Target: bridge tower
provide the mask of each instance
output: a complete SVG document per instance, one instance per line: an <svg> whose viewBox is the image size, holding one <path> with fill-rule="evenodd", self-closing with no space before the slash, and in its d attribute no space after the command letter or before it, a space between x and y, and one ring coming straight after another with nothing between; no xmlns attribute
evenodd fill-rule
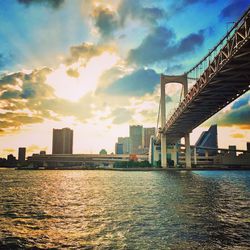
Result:
<svg viewBox="0 0 250 250"><path fill-rule="evenodd" d="M161 114L161 126L162 130L165 126L166 122L166 111L165 94L165 85L171 83L179 83L183 85L184 91L184 96L186 96L188 92L188 85L187 74L179 75L165 75L161 74L161 80L160 78L161 88L160 106ZM162 167L166 168L167 166L167 157L166 159L167 151L167 140L166 135L163 130L162 132L161 130L161 163ZM186 148L185 156L186 166L187 168L191 168L191 157L190 140L190 136L188 131L185 135L185 150ZM177 162L177 151L176 146L175 144L174 149L175 154L174 158L175 166Z"/></svg>

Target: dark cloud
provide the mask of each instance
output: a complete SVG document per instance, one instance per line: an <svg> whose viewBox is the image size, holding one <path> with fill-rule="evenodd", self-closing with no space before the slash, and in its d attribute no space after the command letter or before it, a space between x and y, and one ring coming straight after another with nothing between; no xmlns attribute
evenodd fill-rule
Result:
<svg viewBox="0 0 250 250"><path fill-rule="evenodd" d="M250 8L250 0L232 0L230 4L222 10L219 17L222 19L227 19L231 21L235 21L237 19L246 11L249 6Z"/></svg>
<svg viewBox="0 0 250 250"><path fill-rule="evenodd" d="M184 64L172 64L174 65L170 65L165 69L164 74L177 74L181 73L179 74L183 73L184 66L182 65Z"/></svg>
<svg viewBox="0 0 250 250"><path fill-rule="evenodd" d="M32 4L40 4L48 6L55 9L59 8L64 2L64 0L17 0L18 2L27 6L31 5Z"/></svg>
<svg viewBox="0 0 250 250"><path fill-rule="evenodd" d="M218 124L224 126L229 126L236 125L241 127L248 126L250 129L250 107L248 106L244 106L239 109L235 110L233 110L229 112L219 119Z"/></svg>
<svg viewBox="0 0 250 250"><path fill-rule="evenodd" d="M134 63L141 65L150 64L160 61L165 60L169 60L173 58L182 56L184 54L191 53L195 51L197 47L202 46L204 39L204 31L202 30L197 33L191 34L179 41L175 41L175 35L173 31L164 27L157 27L143 40L140 46L135 49L130 50L128 58L128 61Z"/></svg>
<svg viewBox="0 0 250 250"><path fill-rule="evenodd" d="M79 60L81 60L83 64L87 63L89 59L90 60L93 57L101 55L102 53L109 50L110 51L112 50L111 46L105 45L96 45L89 43L82 43L81 45L73 46L70 49L70 55L65 59L65 63L69 65L74 63L78 61Z"/></svg>
<svg viewBox="0 0 250 250"><path fill-rule="evenodd" d="M234 125L239 127L243 129L250 129L250 107L249 103L250 99L250 93L245 93L247 94L243 95L240 99L235 101L233 105L231 110L230 110L225 113L219 113L213 118L207 123L211 124L216 123L219 125L224 126L232 126Z"/></svg>
<svg viewBox="0 0 250 250"><path fill-rule="evenodd" d="M211 4L216 2L218 0L183 0L179 1L175 1L173 5L172 5L170 9L172 9L172 14L176 14L177 12L182 11L188 7L190 5L197 4L195 3L200 3Z"/></svg>
<svg viewBox="0 0 250 250"><path fill-rule="evenodd" d="M94 17L95 23L96 26L103 37L106 38L112 35L115 30L116 30L118 26L118 22L116 14L112 11L107 8L104 8L100 7L95 9L93 17Z"/></svg>
<svg viewBox="0 0 250 250"><path fill-rule="evenodd" d="M15 99L20 97L20 91L14 90L8 90L10 91L5 91L1 94L0 98L3 99Z"/></svg>
<svg viewBox="0 0 250 250"><path fill-rule="evenodd" d="M119 79L114 81L111 85L104 90L106 93L111 94L123 95L136 96L141 96L147 93L151 93L154 91L155 87L159 82L159 74L157 74L154 70L150 69L139 69L130 74L123 77Z"/></svg>
<svg viewBox="0 0 250 250"><path fill-rule="evenodd" d="M166 12L162 9L157 7L152 6L148 7L144 7L145 4L142 3L142 1L138 0L137 1L123 0L120 5L118 9L118 11L120 18L120 23L122 26L125 22L125 21L131 18L134 19L140 19L150 23L154 24L160 19L167 16Z"/></svg>

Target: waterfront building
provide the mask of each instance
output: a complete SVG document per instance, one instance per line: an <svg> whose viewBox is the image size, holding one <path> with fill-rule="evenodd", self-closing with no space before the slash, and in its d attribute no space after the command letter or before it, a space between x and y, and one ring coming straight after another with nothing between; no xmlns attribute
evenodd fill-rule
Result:
<svg viewBox="0 0 250 250"><path fill-rule="evenodd" d="M130 154L131 151L130 146L130 138L128 137L118 137L118 142L119 144L123 144L123 154Z"/></svg>
<svg viewBox="0 0 250 250"><path fill-rule="evenodd" d="M151 128L144 128L144 148L148 150L150 145L150 140L151 136L154 136L156 131L157 130L153 127Z"/></svg>
<svg viewBox="0 0 250 250"><path fill-rule="evenodd" d="M143 126L139 125L131 125L129 128L129 133L131 145L131 152L132 154L136 154L140 153L143 149L144 148L143 135Z"/></svg>
<svg viewBox="0 0 250 250"><path fill-rule="evenodd" d="M61 129L53 129L53 135L52 150L52 154L72 154L73 152L73 130L72 130L69 128L65 128Z"/></svg>
<svg viewBox="0 0 250 250"><path fill-rule="evenodd" d="M231 156L235 156L236 158L236 149L237 149L235 145L229 145L228 149L229 147L229 153Z"/></svg>
<svg viewBox="0 0 250 250"><path fill-rule="evenodd" d="M24 147L19 147L18 150L18 161L20 162L24 162L26 158L26 148Z"/></svg>
<svg viewBox="0 0 250 250"><path fill-rule="evenodd" d="M247 151L250 152L250 142L247 142Z"/></svg>
<svg viewBox="0 0 250 250"><path fill-rule="evenodd" d="M7 156L7 161L10 162L16 161L16 157L14 156L12 155L14 154L10 154L8 155Z"/></svg>
<svg viewBox="0 0 250 250"><path fill-rule="evenodd" d="M123 144L119 143L116 143L115 146L115 154L123 154Z"/></svg>
<svg viewBox="0 0 250 250"><path fill-rule="evenodd" d="M208 131L203 131L202 133L195 144L196 147L204 147L213 148L218 148L218 142L217 129L217 125L212 125L209 129ZM205 150L204 149L200 149L198 148L197 151L197 152L199 155L203 155L205 154ZM211 156L212 155L214 155L217 153L215 149L214 151L210 151Z"/></svg>

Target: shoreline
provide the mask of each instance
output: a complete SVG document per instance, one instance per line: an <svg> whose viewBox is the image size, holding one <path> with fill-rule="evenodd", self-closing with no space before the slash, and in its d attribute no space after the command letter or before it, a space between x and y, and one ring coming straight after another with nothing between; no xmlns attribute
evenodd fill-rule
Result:
<svg viewBox="0 0 250 250"><path fill-rule="evenodd" d="M238 167L234 166L230 167L205 167L185 168L137 168L139 167L131 168L84 168L76 166L74 167L67 167L47 168L30 168L4 167L0 167L0 169L4 169L21 170L33 170L31 171L37 170L41 171L46 170L92 170L111 171L143 171L147 172L152 171L179 171L237 171L248 171L250 170L250 166L244 167Z"/></svg>

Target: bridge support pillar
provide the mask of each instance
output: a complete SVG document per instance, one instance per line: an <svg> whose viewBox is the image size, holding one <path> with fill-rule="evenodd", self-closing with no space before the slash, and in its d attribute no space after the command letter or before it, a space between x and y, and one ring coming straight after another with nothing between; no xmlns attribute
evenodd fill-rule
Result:
<svg viewBox="0 0 250 250"><path fill-rule="evenodd" d="M161 165L163 168L167 168L167 148L166 139L166 135L162 134L161 135Z"/></svg>
<svg viewBox="0 0 250 250"><path fill-rule="evenodd" d="M165 76L161 75L161 98L160 102L161 114L161 128L163 129L165 125L166 121L166 112L165 95L165 86L164 77ZM161 166L164 168L168 167L167 166L167 149L166 140L166 136L164 133L164 131L162 131L161 136Z"/></svg>
<svg viewBox="0 0 250 250"><path fill-rule="evenodd" d="M177 153L178 154L177 144L174 144L171 154L171 160L175 161L174 162L174 167L177 167L178 159Z"/></svg>
<svg viewBox="0 0 250 250"><path fill-rule="evenodd" d="M186 134L185 135L185 158L186 168L191 168L191 155L190 140L190 134L188 133Z"/></svg>
<svg viewBox="0 0 250 250"><path fill-rule="evenodd" d="M197 156L196 147L193 148L194 158L194 164L197 165Z"/></svg>

